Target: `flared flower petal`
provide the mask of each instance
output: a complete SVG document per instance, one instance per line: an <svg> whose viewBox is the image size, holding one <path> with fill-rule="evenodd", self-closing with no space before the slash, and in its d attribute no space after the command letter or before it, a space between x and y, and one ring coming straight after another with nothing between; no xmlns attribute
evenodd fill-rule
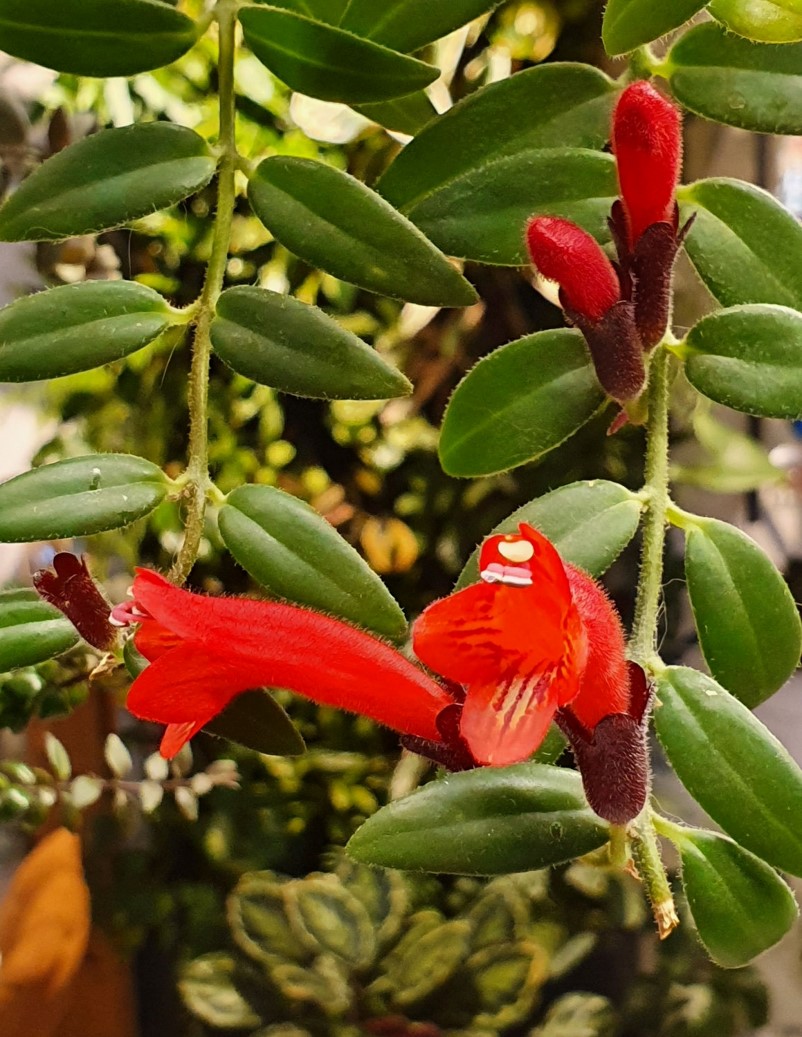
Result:
<svg viewBox="0 0 802 1037"><path fill-rule="evenodd" d="M141 623L134 644L152 663L136 678L129 693L128 708L141 718L183 727L172 732L166 741L170 748L183 741L225 708L235 695L260 686L287 688L315 701L366 715L398 731L438 742L437 714L453 701L448 693L388 643L336 619L300 607L275 602L236 598L214 598L179 589L154 572L138 569L133 588L133 603L125 612L126 621Z"/></svg>

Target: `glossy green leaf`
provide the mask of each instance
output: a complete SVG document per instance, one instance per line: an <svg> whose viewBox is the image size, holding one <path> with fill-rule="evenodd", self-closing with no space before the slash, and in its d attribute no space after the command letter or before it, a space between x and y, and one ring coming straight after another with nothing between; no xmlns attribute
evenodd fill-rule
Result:
<svg viewBox="0 0 802 1037"><path fill-rule="evenodd" d="M450 775L382 808L360 828L347 845L348 854L360 861L381 866L444 873L482 875L511 873L548 866L578 857L606 843L609 829L587 806L577 772L540 764L528 763L502 769L484 768Z"/></svg>
<svg viewBox="0 0 802 1037"><path fill-rule="evenodd" d="M338 25L348 5L351 0L274 0L269 6L289 10L316 20L333 25ZM261 3L267 0L256 0Z"/></svg>
<svg viewBox="0 0 802 1037"><path fill-rule="evenodd" d="M403 613L380 579L350 545L311 507L289 494L268 486L242 486L231 493L219 514L219 526L225 545L234 557L263 587L288 600L333 614L395 639L404 637L407 625Z"/></svg>
<svg viewBox="0 0 802 1037"><path fill-rule="evenodd" d="M365 117L390 130L414 136L421 132L426 125L437 117L437 112L425 91L420 91L402 98L370 104L354 105L354 109Z"/></svg>
<svg viewBox="0 0 802 1037"><path fill-rule="evenodd" d="M386 399L408 394L412 389L408 380L373 349L318 308L282 294L246 286L227 289L220 297L211 327L211 340L217 354L237 372L256 381L296 395L328 399Z"/></svg>
<svg viewBox="0 0 802 1037"><path fill-rule="evenodd" d="M701 649L714 678L751 709L777 691L789 678L798 664L802 647L802 627L796 605L786 583L764 552L746 535L729 524L712 519L694 517L689 523L686 535L685 570L689 595Z"/></svg>
<svg viewBox="0 0 802 1037"><path fill-rule="evenodd" d="M713 21L696 26L682 35L668 54L664 74L668 77L673 94L684 107L714 121L761 132L783 134L802 134L802 44L756 45L741 37L729 34L724 27Z"/></svg>
<svg viewBox="0 0 802 1037"><path fill-rule="evenodd" d="M609 55L618 55L631 51L642 45L656 40L682 25L708 4L708 0L673 0L669 3L656 2L652 0L607 0L602 27L602 40Z"/></svg>
<svg viewBox="0 0 802 1037"><path fill-rule="evenodd" d="M44 379L86 370L120 359L150 343L172 322L170 308L162 297L148 287L127 281L89 281L72 285L65 285L29 296L0 309L0 381L12 382Z"/></svg>
<svg viewBox="0 0 802 1037"><path fill-rule="evenodd" d="M578 224L596 237L605 240L609 237L606 221L618 191L615 163L612 156L588 149L545 149L527 151L486 161L483 165L448 183L405 211L411 220L439 247L448 254L489 264L517 266L529 262L524 242L524 227L529 216L541 214L561 216Z"/></svg>
<svg viewBox="0 0 802 1037"><path fill-rule="evenodd" d="M749 710L710 677L686 667L668 667L658 678L658 703L654 713L656 732L670 763L687 790L717 824L745 848L771 864L796 875L802 875L802 829L798 823L802 812L802 771L781 744Z"/></svg>
<svg viewBox="0 0 802 1037"><path fill-rule="evenodd" d="M310 264L368 290L425 305L446 306L468 306L477 300L476 292L447 259L413 225L373 191L352 176L320 162L295 157L275 156L261 162L249 183L249 199L258 217L284 246Z"/></svg>
<svg viewBox="0 0 802 1037"><path fill-rule="evenodd" d="M353 103L382 101L416 92L435 80L440 72L437 68L337 28L313 20L298 13L260 5L242 9L239 14L246 44L261 62L292 89L323 100Z"/></svg>
<svg viewBox="0 0 802 1037"><path fill-rule="evenodd" d="M151 512L167 494L169 485L162 471L150 461L131 455L109 453L77 457L42 466L0 484L0 542L25 542L82 536L122 527Z"/></svg>
<svg viewBox="0 0 802 1037"><path fill-rule="evenodd" d="M789 308L769 305L747 305L716 312L704 318L691 329L685 341L688 351L685 366L687 378L700 392L717 402L743 412L770 417L797 419L802 417L802 314Z"/></svg>
<svg viewBox="0 0 802 1037"><path fill-rule="evenodd" d="M802 40L802 3L798 0L713 0L709 7L710 13L732 31L753 41L768 43L788 43Z"/></svg>
<svg viewBox="0 0 802 1037"><path fill-rule="evenodd" d="M161 67L177 59L192 46L198 36L198 26L185 15L164 3L153 0L70 0L57 4L51 0L0 0L0 39L4 52L58 71L87 76L127 76Z"/></svg>
<svg viewBox="0 0 802 1037"><path fill-rule="evenodd" d="M802 309L802 265L793 258L802 254L802 227L796 217L781 205L766 191L738 180L717 178L698 181L679 189L678 196L686 213L695 212L696 216L686 242L686 250L702 280L713 296L725 307L746 303L770 303Z"/></svg>
<svg viewBox="0 0 802 1037"><path fill-rule="evenodd" d="M736 968L745 965L780 940L795 922L799 912L791 890L770 866L726 837L696 829L683 829L676 841L681 856L683 886L699 938L714 961L725 968Z"/></svg>
<svg viewBox="0 0 802 1037"><path fill-rule="evenodd" d="M192 194L209 181L215 170L216 162L204 140L192 130L165 121L103 130L66 148L46 161L26 180L0 209L0 240L54 240L101 231L121 225L170 205Z"/></svg>
<svg viewBox="0 0 802 1037"><path fill-rule="evenodd" d="M450 475L468 477L493 474L535 459L557 446L587 422L604 402L604 395L598 384L582 336L573 330L559 329L536 333L505 345L480 361L459 384L448 405L441 433L440 456L444 470Z"/></svg>
<svg viewBox="0 0 802 1037"><path fill-rule="evenodd" d="M252 690L236 696L226 708L204 727L204 731L237 743L259 753L284 756L301 755L305 750L305 743L287 714L269 693L261 690Z"/></svg>
<svg viewBox="0 0 802 1037"><path fill-rule="evenodd" d="M619 484L604 480L589 480L565 485L520 507L490 531L488 535L517 532L519 522L527 522L542 532L554 545L564 561L575 565L596 577L601 576L617 558L633 537L639 526L642 504L637 496ZM454 589L460 589L479 579L478 565L479 551L477 547L462 572Z"/></svg>
<svg viewBox="0 0 802 1037"><path fill-rule="evenodd" d="M14 591L0 592L0 674L18 667L35 665L68 650L78 642L79 636L73 625L56 608L40 599L34 591Z"/></svg>
<svg viewBox="0 0 802 1037"><path fill-rule="evenodd" d="M350 0L340 24L341 28L396 50L404 52L414 51L444 36L498 6L502 0L451 0L447 3L438 3L431 0L384 0L380 4L373 0Z"/></svg>
<svg viewBox="0 0 802 1037"><path fill-rule="evenodd" d="M378 190L395 207L406 213L466 174L475 174L500 159L543 148L602 148L609 137L611 111L617 95L616 85L604 74L586 65L570 63L554 63L527 70L476 91L431 124L401 151L379 182Z"/></svg>

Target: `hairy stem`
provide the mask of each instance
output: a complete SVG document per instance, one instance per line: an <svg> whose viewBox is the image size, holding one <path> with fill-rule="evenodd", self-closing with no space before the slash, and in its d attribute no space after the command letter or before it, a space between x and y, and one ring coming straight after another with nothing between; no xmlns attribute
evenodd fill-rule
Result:
<svg viewBox="0 0 802 1037"><path fill-rule="evenodd" d="M646 809L634 824L631 844L633 856L638 872L651 905L660 939L665 939L679 923L672 893L661 858L657 836L650 812Z"/></svg>
<svg viewBox="0 0 802 1037"><path fill-rule="evenodd" d="M668 402L670 353L659 346L652 357L648 395L649 414L647 428L647 443L644 492L647 502L647 509L644 521L640 575L630 647L631 658L642 665L647 666L655 651L658 617L660 608L667 507L669 502L668 491Z"/></svg>
<svg viewBox="0 0 802 1037"><path fill-rule="evenodd" d="M216 208L211 251L195 322L188 396L190 427L186 486L184 492L186 503L184 538L169 575L179 585L186 580L197 557L203 532L207 498L211 486L208 471L208 397L209 363L211 350L210 327L224 281L236 195L235 176L238 159L235 138L234 71L236 20L236 0L218 0L214 15L218 23L219 37L218 75L219 83L219 138L220 160L218 170Z"/></svg>

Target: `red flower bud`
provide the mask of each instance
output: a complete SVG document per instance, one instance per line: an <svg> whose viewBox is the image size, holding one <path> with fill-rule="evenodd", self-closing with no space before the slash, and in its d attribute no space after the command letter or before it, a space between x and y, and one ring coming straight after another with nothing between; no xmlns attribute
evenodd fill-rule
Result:
<svg viewBox="0 0 802 1037"><path fill-rule="evenodd" d="M654 223L674 223L675 191L679 176L682 153L681 120L678 110L647 81L637 81L626 88L619 99L613 118L612 146L616 158L621 197L626 215L629 245L633 250L642 233Z"/></svg>
<svg viewBox="0 0 802 1037"><path fill-rule="evenodd" d="M531 260L543 277L559 283L562 297L569 308L593 322L600 320L621 297L619 282L613 265L596 241L588 233L569 221L558 217L545 216L531 218L526 225L526 241Z"/></svg>

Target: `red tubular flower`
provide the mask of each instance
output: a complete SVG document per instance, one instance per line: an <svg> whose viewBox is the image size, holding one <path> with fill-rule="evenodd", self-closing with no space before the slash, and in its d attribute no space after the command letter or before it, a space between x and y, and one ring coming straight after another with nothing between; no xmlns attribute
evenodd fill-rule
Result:
<svg viewBox="0 0 802 1037"><path fill-rule="evenodd" d="M571 740L591 807L607 819L620 824L638 814L645 801L648 770L642 721L647 703L638 693L639 667L634 674L625 657L624 633L619 618L602 588L584 572L562 562L551 542L526 523L519 524L519 534L491 536L483 545L479 566L482 581L428 607L413 627L413 646L419 658L439 674L463 685L466 691L457 734L478 764L503 765L523 761L537 749L555 717ZM445 722L454 727L456 704L441 713L441 732L455 748L456 732L448 733Z"/></svg>
<svg viewBox="0 0 802 1037"><path fill-rule="evenodd" d="M675 192L679 177L682 153L681 119L678 110L647 81L638 81L629 85L621 94L614 113L612 144L616 159L621 196L626 217L629 247L633 250L644 231L655 223L674 224Z"/></svg>
<svg viewBox="0 0 802 1037"><path fill-rule="evenodd" d="M401 732L437 742L441 741L436 715L452 702L451 696L388 643L338 620L294 605L238 598L212 598L177 588L155 572L139 569L133 585L133 602L113 609L112 620L119 624L139 623L134 645L151 663L132 684L126 707L136 716L169 725L162 746L162 754L170 758L237 695L251 688L264 686L291 689L317 702L359 712Z"/></svg>
<svg viewBox="0 0 802 1037"><path fill-rule="evenodd" d="M526 237L527 247L533 263L545 278L559 282L560 297L567 319L579 328L586 340L600 384L612 398L622 403L637 397L643 389L645 374L642 345L635 324L634 304L623 298L618 276L613 265L596 241L586 232L569 221L558 217L533 217L527 222Z"/></svg>

